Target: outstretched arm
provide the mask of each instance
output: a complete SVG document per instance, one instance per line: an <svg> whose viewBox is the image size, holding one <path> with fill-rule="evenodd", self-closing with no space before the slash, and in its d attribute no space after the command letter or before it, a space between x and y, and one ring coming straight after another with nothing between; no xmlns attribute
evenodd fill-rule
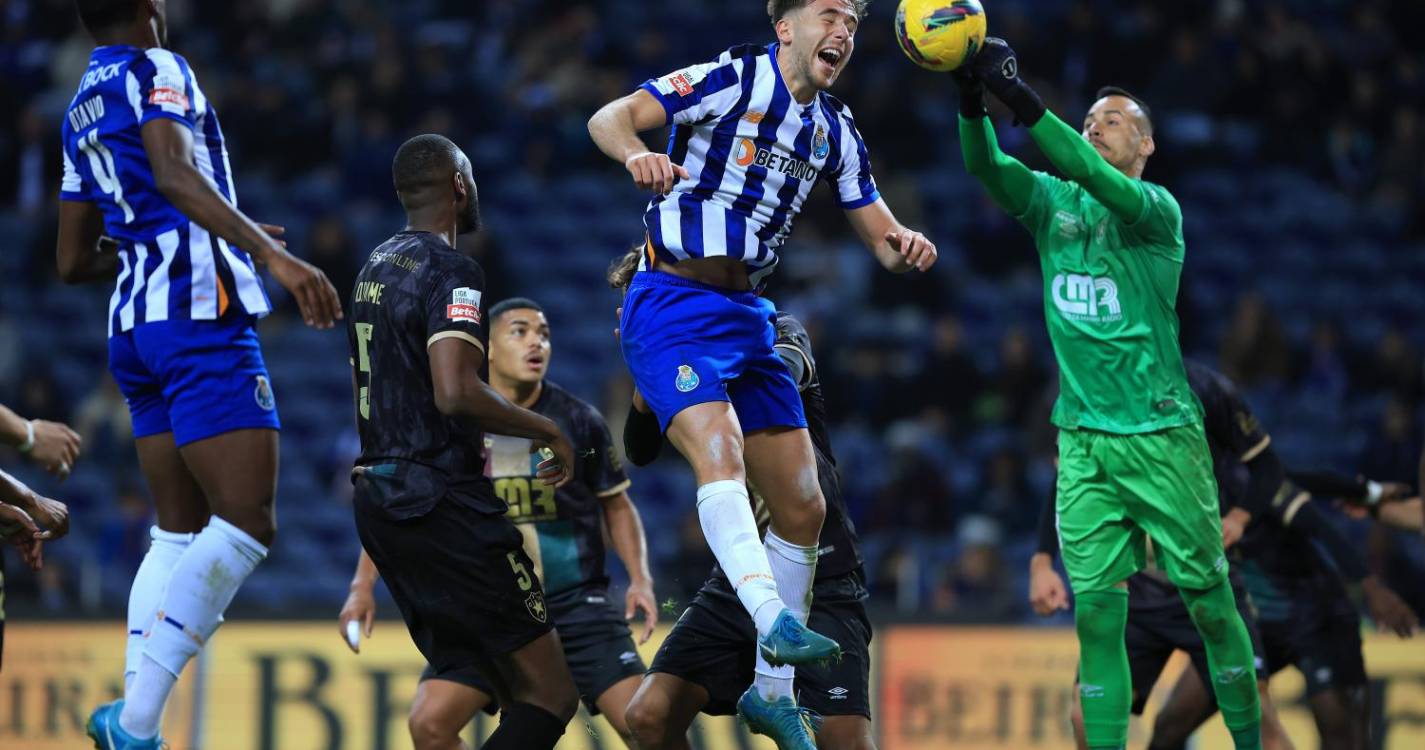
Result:
<svg viewBox="0 0 1425 750"><path fill-rule="evenodd" d="M1143 217L1147 200L1140 181L1130 178L1108 163L1081 134L1074 130L1051 112L1047 112L1028 132L1050 161L1068 179L1077 183L1124 222L1136 223Z"/></svg>
<svg viewBox="0 0 1425 750"><path fill-rule="evenodd" d="M959 122L962 155L968 172L983 184L996 204L1013 216L1022 216L1029 208L1037 182L1032 171L1021 162L1000 150L992 123L987 116L967 117L962 113Z"/></svg>
<svg viewBox="0 0 1425 750"><path fill-rule="evenodd" d="M1028 126L1035 142L1055 166L1070 180L1076 182L1125 222L1136 223L1143 217L1147 199L1139 182L1124 175L1102 158L1083 137L1046 109L1041 97L1020 77L1017 56L1004 40L990 37L974 59L971 73L957 76L963 90L967 80L976 81L1012 110L1017 121Z"/></svg>

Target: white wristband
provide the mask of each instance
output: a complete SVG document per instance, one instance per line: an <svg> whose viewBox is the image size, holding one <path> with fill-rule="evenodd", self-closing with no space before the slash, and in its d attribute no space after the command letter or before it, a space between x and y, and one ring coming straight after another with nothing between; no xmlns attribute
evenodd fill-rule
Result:
<svg viewBox="0 0 1425 750"><path fill-rule="evenodd" d="M35 430L33 420L27 420L26 425L27 437L25 441L16 448L22 453L28 453L33 450L35 443Z"/></svg>
<svg viewBox="0 0 1425 750"><path fill-rule="evenodd" d="M1368 499L1368 503L1373 505L1380 502L1383 492L1383 487L1380 482L1372 480L1367 480Z"/></svg>

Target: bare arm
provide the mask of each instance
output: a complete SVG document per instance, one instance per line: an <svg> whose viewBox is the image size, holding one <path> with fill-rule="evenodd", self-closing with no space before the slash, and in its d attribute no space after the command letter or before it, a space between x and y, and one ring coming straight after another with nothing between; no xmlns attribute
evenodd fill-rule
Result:
<svg viewBox="0 0 1425 750"><path fill-rule="evenodd" d="M484 350L461 338L449 337L433 341L428 349L436 407L447 417L472 420L482 430L508 436L528 438L548 446L555 454L555 459L542 464L537 476L551 484L561 485L571 477L574 464L574 450L556 423L545 417L510 403L480 378L478 374L484 362Z"/></svg>
<svg viewBox="0 0 1425 750"><path fill-rule="evenodd" d="M588 130L596 145L610 158L626 166L640 189L653 190L663 194L670 192L677 181L688 177L688 170L671 162L666 154L650 152L639 133L664 126L668 122L667 114L662 105L648 92L641 89L607 104L593 115L588 122Z"/></svg>
<svg viewBox="0 0 1425 750"><path fill-rule="evenodd" d="M0 444L7 444L19 449L47 471L59 475L62 479L67 476L80 454L82 439L68 425L42 420L27 420L0 404Z"/></svg>
<svg viewBox="0 0 1425 750"><path fill-rule="evenodd" d="M307 324L321 328L329 328L342 317L341 303L336 291L321 271L288 253L278 241L226 200L211 181L194 166L192 131L181 124L166 117L150 121L141 128L143 143L159 190L184 215L232 245L246 250L259 262L267 265L276 280L293 295Z"/></svg>
<svg viewBox="0 0 1425 750"><path fill-rule="evenodd" d="M658 608L654 598L652 578L648 563L646 537L639 513L626 491L621 491L601 498L606 522L613 547L629 574L630 584L626 600L626 618L632 619L638 610L644 611L644 629L639 640L640 644L647 642L658 622Z"/></svg>
<svg viewBox="0 0 1425 750"><path fill-rule="evenodd" d="M92 202L64 200L60 202L56 256L59 276L64 283L74 284L113 279L118 267L118 256L112 243L103 241L103 212Z"/></svg>
<svg viewBox="0 0 1425 750"><path fill-rule="evenodd" d="M343 640L354 653L360 653L360 639L348 631L349 623L361 622L361 634L368 639L373 634L376 609L374 597L374 586L379 574L374 563L363 548L360 554L354 576L349 589L349 595L339 614L339 633Z"/></svg>
<svg viewBox="0 0 1425 750"><path fill-rule="evenodd" d="M936 262L938 255L935 245L921 233L906 228L897 221L883 199L877 199L872 203L846 212L848 219L862 241L884 268L894 273L904 273L913 269L926 271Z"/></svg>

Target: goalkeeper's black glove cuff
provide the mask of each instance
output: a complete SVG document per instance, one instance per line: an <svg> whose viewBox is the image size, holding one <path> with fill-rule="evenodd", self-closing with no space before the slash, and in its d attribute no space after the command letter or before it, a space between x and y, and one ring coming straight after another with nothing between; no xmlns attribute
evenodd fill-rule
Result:
<svg viewBox="0 0 1425 750"><path fill-rule="evenodd" d="M1047 109L1041 97L1030 86L1019 79L1015 79L1012 84L995 93L996 97L1006 105L1014 115L1016 124L1021 124L1027 127L1033 127L1046 113Z"/></svg>

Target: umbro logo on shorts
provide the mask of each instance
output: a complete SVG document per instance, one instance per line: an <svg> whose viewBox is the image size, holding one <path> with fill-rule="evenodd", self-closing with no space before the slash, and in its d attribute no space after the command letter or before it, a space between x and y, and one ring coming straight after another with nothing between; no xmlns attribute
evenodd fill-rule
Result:
<svg viewBox="0 0 1425 750"><path fill-rule="evenodd" d="M838 686L828 690L828 694L830 695L832 700L843 700L847 699L847 696L850 691L843 687Z"/></svg>

